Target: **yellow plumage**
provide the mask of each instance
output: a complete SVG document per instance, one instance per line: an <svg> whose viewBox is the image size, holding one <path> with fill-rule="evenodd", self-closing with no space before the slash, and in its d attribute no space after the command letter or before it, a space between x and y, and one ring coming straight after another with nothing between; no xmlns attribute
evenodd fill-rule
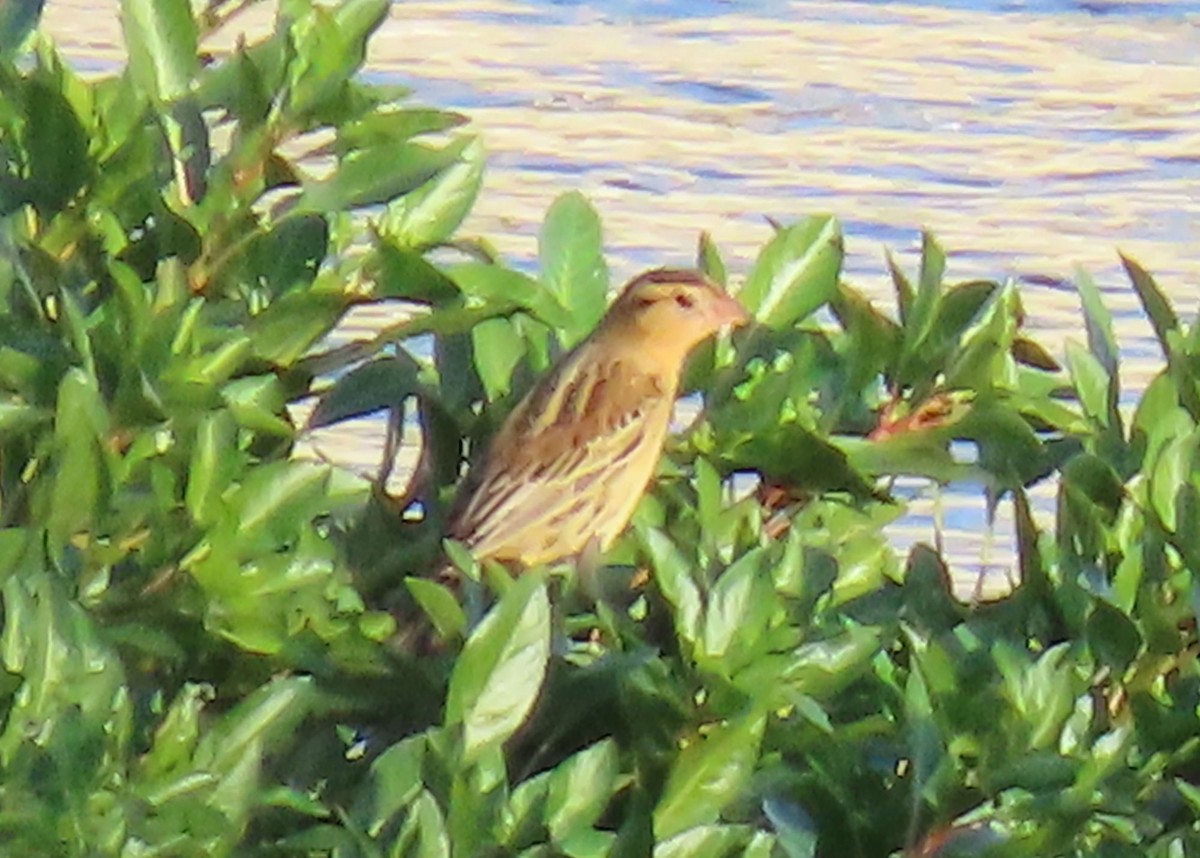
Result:
<svg viewBox="0 0 1200 858"><path fill-rule="evenodd" d="M594 332L561 359L511 413L468 478L452 512L448 536L466 544L476 556L527 568L580 554L591 542L604 551L621 534L653 475L664 442L686 357L693 347L723 326L745 323L747 315L738 303L695 271L660 269L636 277L623 291Z"/></svg>

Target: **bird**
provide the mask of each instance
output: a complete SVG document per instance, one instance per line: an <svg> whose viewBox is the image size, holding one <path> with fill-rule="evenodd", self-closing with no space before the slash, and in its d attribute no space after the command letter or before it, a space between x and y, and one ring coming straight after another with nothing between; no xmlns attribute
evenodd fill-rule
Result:
<svg viewBox="0 0 1200 858"><path fill-rule="evenodd" d="M623 532L654 475L666 437L686 360L693 348L723 328L745 325L750 317L740 303L697 270L660 267L640 274L625 286L593 331L562 357L509 414L462 485L449 514L448 537L465 545L477 560L492 560L519 570L606 551Z"/></svg>

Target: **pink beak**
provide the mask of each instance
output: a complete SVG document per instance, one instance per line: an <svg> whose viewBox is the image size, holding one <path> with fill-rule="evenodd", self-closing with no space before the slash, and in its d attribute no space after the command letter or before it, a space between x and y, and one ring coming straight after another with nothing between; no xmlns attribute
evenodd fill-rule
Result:
<svg viewBox="0 0 1200 858"><path fill-rule="evenodd" d="M738 301L732 296L723 292L718 292L718 299L712 302L709 307L711 318L715 325L719 327L731 326L736 327L746 324L750 321L750 316Z"/></svg>

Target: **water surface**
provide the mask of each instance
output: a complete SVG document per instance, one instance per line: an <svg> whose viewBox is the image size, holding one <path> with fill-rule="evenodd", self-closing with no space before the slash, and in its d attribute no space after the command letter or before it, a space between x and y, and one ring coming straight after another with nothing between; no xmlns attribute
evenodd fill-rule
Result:
<svg viewBox="0 0 1200 858"><path fill-rule="evenodd" d="M413 87L415 100L468 112L490 151L485 190L465 230L488 235L514 263L532 265L541 216L557 194L577 188L591 197L604 219L610 263L619 281L650 265L690 263L699 231L711 231L737 272L744 272L770 233L767 216L786 221L829 210L845 221L850 279L890 304L881 261L884 246L915 269L920 227L932 228L951 253L950 278L1031 276L1038 282L1023 291L1030 327L1053 351L1082 334L1077 301L1071 289L1053 285L1081 264L1096 275L1117 318L1125 383L1136 392L1162 362L1117 262L1115 247L1132 254L1155 273L1186 319L1193 318L1200 294L1200 201L1200 3L984 0L906 3L757 0L530 2L499 0L429 0L398 4L372 45L369 74ZM927 491L899 541L927 537L940 502L950 548L963 576L1009 556L1010 525L986 535L980 494L967 490L939 499ZM68 55L83 67L104 68L120 60L117 0L50 0L44 19ZM378 447L380 423L369 420L323 443L332 458L363 468ZM360 315L344 333L354 337L382 320ZM239 24L261 33L269 20L256 9ZM1047 516L1051 486L1039 491L1041 516Z"/></svg>

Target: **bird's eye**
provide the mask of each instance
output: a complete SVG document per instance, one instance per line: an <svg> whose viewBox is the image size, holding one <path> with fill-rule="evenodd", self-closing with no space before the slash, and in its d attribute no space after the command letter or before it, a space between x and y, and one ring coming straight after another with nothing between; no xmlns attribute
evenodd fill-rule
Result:
<svg viewBox="0 0 1200 858"><path fill-rule="evenodd" d="M692 296L685 293L676 293L674 296L674 300L677 306L683 309L691 309L696 302Z"/></svg>

